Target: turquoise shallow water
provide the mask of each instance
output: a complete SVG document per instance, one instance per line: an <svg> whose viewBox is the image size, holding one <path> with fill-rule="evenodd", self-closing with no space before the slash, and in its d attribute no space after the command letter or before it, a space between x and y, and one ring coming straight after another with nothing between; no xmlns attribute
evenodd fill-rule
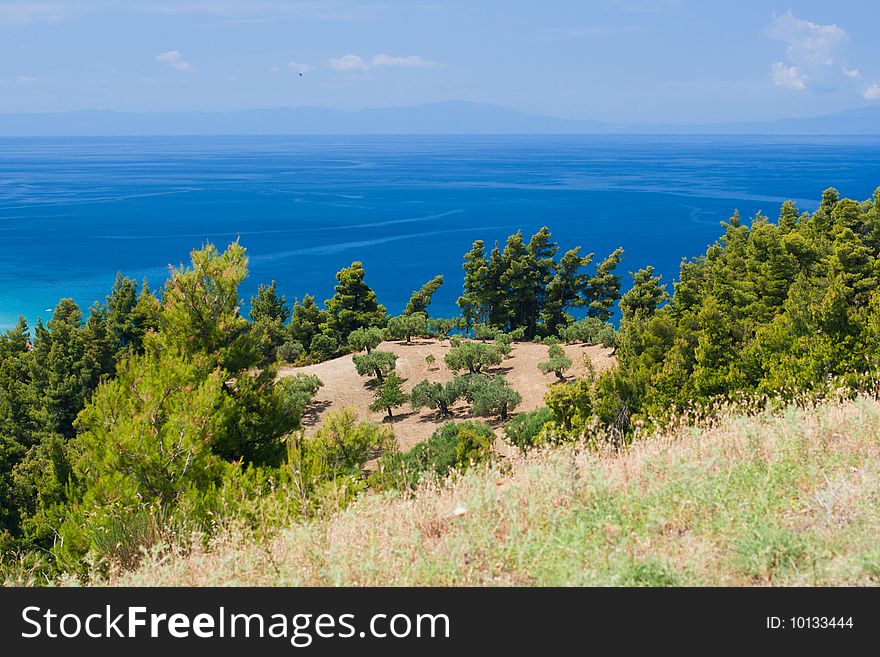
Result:
<svg viewBox="0 0 880 657"><path fill-rule="evenodd" d="M67 295L85 307L107 294L117 270L160 286L169 265L186 260L190 249L210 240L222 246L239 236L251 255L251 276L242 293L247 298L259 283L275 279L290 300L311 292L321 301L331 295L335 272L357 258L365 263L368 281L393 313L401 310L412 290L438 272L448 278L431 308L435 314L453 314L462 279L461 258L474 239L501 240L520 227L528 233L548 224L564 249L579 244L601 257L620 244L626 251L624 273L652 263L671 282L682 258L700 254L720 233L719 223L737 209L748 218L760 209L775 219L781 201L792 197L804 209L813 210L824 187L836 186L844 196L866 199L880 183L880 139L873 137L545 136L257 137L0 139L0 328L9 327L21 313L32 323Z"/></svg>

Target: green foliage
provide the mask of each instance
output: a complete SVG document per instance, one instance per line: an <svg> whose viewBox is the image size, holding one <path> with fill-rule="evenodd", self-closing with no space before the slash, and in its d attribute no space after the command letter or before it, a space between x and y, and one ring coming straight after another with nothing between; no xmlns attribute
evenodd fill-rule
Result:
<svg viewBox="0 0 880 657"><path fill-rule="evenodd" d="M457 341L444 357L444 361L449 369L455 372L466 370L470 373L478 373L494 365L502 363L502 354L495 346L478 342L466 341Z"/></svg>
<svg viewBox="0 0 880 657"><path fill-rule="evenodd" d="M454 318L429 318L427 322L428 331L442 341L449 338L450 333L454 330L464 330L466 326L463 318L456 317Z"/></svg>
<svg viewBox="0 0 880 657"><path fill-rule="evenodd" d="M237 372L257 364L261 359L256 343L248 328L248 322L238 313L241 304L237 289L247 274L247 259L244 247L235 241L221 254L212 243L191 252L191 268L181 267L173 270L162 292L163 309L160 316L159 333L162 344L178 351L185 357L197 354L215 354L221 367L231 372Z"/></svg>
<svg viewBox="0 0 880 657"><path fill-rule="evenodd" d="M253 322L251 332L262 355L261 365L266 366L278 360L285 360L280 357L279 350L289 339L289 334L284 325L290 315L290 310L287 306L285 297L277 294L277 283L273 280L270 285L259 285L257 296L251 298L251 307L250 316ZM285 350L285 355L290 356L289 350Z"/></svg>
<svg viewBox="0 0 880 657"><path fill-rule="evenodd" d="M559 337L568 344L576 343L595 344L601 344L606 347L615 347L617 342L617 333L612 325L595 317L589 317L570 324L559 329Z"/></svg>
<svg viewBox="0 0 880 657"><path fill-rule="evenodd" d="M555 442L561 440L578 438L584 435L592 423L594 407L593 383L585 379L579 379L571 383L553 386L544 398L544 402L552 414L552 419L544 424L539 439L534 443Z"/></svg>
<svg viewBox="0 0 880 657"><path fill-rule="evenodd" d="M538 364L538 369L545 374L552 372L556 374L557 378L561 381L565 381L564 372L572 367L572 362L559 345L552 345L549 347L548 360Z"/></svg>
<svg viewBox="0 0 880 657"><path fill-rule="evenodd" d="M387 333L390 338L399 340L404 338L407 343L411 342L413 337L426 335L428 331L427 326L427 315L423 312L416 312L412 314L406 314L399 316L390 318L387 323Z"/></svg>
<svg viewBox="0 0 880 657"><path fill-rule="evenodd" d="M353 330L348 339L348 344L350 348L356 351L364 351L368 354L381 343L384 337L382 330L376 327L364 327Z"/></svg>
<svg viewBox="0 0 880 657"><path fill-rule="evenodd" d="M415 488L422 479L427 476L439 479L445 477L455 468L463 470L473 464L484 461L491 457L494 434L491 427L479 422L465 421L458 423L448 422L434 432L428 440L418 444L408 451L390 453L380 458L378 471L372 478L373 484L381 489L394 488L406 490Z"/></svg>
<svg viewBox="0 0 880 657"><path fill-rule="evenodd" d="M539 437L545 424L554 418L552 411L546 406L530 412L520 413L511 419L504 427L504 433L509 442L525 451L539 443Z"/></svg>
<svg viewBox="0 0 880 657"><path fill-rule="evenodd" d="M428 354L425 358L426 364L427 364L429 368L431 368L435 365L436 361L436 357L432 354Z"/></svg>
<svg viewBox="0 0 880 657"><path fill-rule="evenodd" d="M316 375L297 373L292 376L281 379L278 384L279 392L281 399L281 407L286 416L295 420L298 425L307 407L313 400L319 389L323 386L323 383Z"/></svg>
<svg viewBox="0 0 880 657"><path fill-rule="evenodd" d="M633 287L621 297L619 304L623 321L627 322L637 318L645 318L654 314L658 308L670 298L666 291L666 286L661 284L662 276L653 276L654 270L653 266L649 266L633 274Z"/></svg>
<svg viewBox="0 0 880 657"><path fill-rule="evenodd" d="M512 351L513 338L512 334L499 333L495 337L495 343L494 345L497 351L504 357L509 357Z"/></svg>
<svg viewBox="0 0 880 657"><path fill-rule="evenodd" d="M433 296L444 283L444 277L441 275L437 275L421 287L418 291L414 292L408 302L404 311L404 315L412 315L418 313L422 313L427 317L428 314L427 309L431 302Z"/></svg>
<svg viewBox="0 0 880 657"><path fill-rule="evenodd" d="M395 371L391 371L380 385L376 389L374 395L374 400L370 407L371 410L376 411L386 410L389 419L393 418L392 409L401 406L407 402L409 397L403 390L402 385L402 381Z"/></svg>
<svg viewBox="0 0 880 657"><path fill-rule="evenodd" d="M313 296L306 294L302 302L297 301L294 305L288 330L291 338L301 344L306 353L312 353L312 341L314 337L321 334L321 327L329 322L327 311L319 309Z"/></svg>
<svg viewBox="0 0 880 657"><path fill-rule="evenodd" d="M327 311L326 328L334 332L338 342L345 343L352 332L358 328L383 325L385 321L386 311L384 306L378 304L375 292L364 282L365 272L361 262L353 262L351 266L340 270L336 275L337 283L334 296L326 302Z"/></svg>
<svg viewBox="0 0 880 657"><path fill-rule="evenodd" d="M441 418L450 416L449 407L464 395L464 389L462 377L457 378L444 384L437 382L431 382L424 380L417 384L413 389L410 396L410 402L413 410L417 411L424 407L438 411Z"/></svg>
<svg viewBox="0 0 880 657"><path fill-rule="evenodd" d="M478 424L473 428L459 426L456 439L456 461L460 464L477 464L488 460L492 457L495 435L487 425Z"/></svg>
<svg viewBox="0 0 880 657"><path fill-rule="evenodd" d="M289 437L286 469L291 480L293 495L305 516L329 500L335 502L337 506L345 504L358 492L364 488L363 470L367 461L382 455L396 453L396 443L392 433L376 424L367 422L359 422L356 414L351 408L327 414L318 431L311 438L305 438L302 432L296 432Z"/></svg>
<svg viewBox="0 0 880 657"><path fill-rule="evenodd" d="M475 324L472 328L475 339L485 342L486 341L495 339L496 335L502 332L499 327L492 326L485 324Z"/></svg>
<svg viewBox="0 0 880 657"><path fill-rule="evenodd" d="M623 248L618 248L597 266L595 275L590 278L589 289L587 296L588 302L588 316L595 317L606 322L610 319L613 313L611 309L613 303L621 298L620 291L621 278L613 273L623 258Z"/></svg>
<svg viewBox="0 0 880 657"><path fill-rule="evenodd" d="M251 297L251 305L250 318L256 323L263 321L277 322L283 324L287 321L290 316L290 310L286 303L286 297L277 295L277 282L273 280L270 285L259 285L258 292L256 297Z"/></svg>
<svg viewBox="0 0 880 657"><path fill-rule="evenodd" d="M311 354L316 358L320 360L326 360L333 357L337 349L337 341L332 335L320 334L312 336L311 343Z"/></svg>
<svg viewBox="0 0 880 657"><path fill-rule="evenodd" d="M303 346L298 340L289 339L276 348L276 358L281 363L295 363L305 354L305 350Z"/></svg>
<svg viewBox="0 0 880 657"><path fill-rule="evenodd" d="M567 251L557 263L555 257L559 250L548 229L543 226L526 244L521 231L509 236L503 250L497 245L487 258L483 241L477 240L464 259L465 276L463 293L458 300L466 326L484 325L499 326L506 332L521 329L525 338L533 338L537 333L552 334L570 321L569 309L586 306L588 314L604 321L612 317L611 305L620 298L620 278L613 273L623 256L623 249L617 249L597 266L595 275L591 276L583 271L592 262L593 254L580 256L580 246Z"/></svg>
<svg viewBox="0 0 880 657"><path fill-rule="evenodd" d="M367 354L354 356L353 360L357 373L361 376L374 376L379 383L383 382L385 376L395 369L397 356L391 352L373 351Z"/></svg>
<svg viewBox="0 0 880 657"><path fill-rule="evenodd" d="M652 313L643 311L656 301L657 283L646 269L640 296L647 290L648 303L622 304L625 316L618 353L621 373L612 379L599 379L611 392L604 395L603 423L616 416L617 426L626 428L626 416L663 417L672 409L704 405L720 399L767 395L789 397L806 390L818 395L837 386L867 386L877 362L877 346L871 337L872 305L877 297L880 245L877 231L879 195L861 204L839 197L835 190L827 190L816 213L800 215L793 203L785 203L775 225L759 213L748 227L736 213L724 226L724 235L700 257L683 263L672 301Z"/></svg>
<svg viewBox="0 0 880 657"><path fill-rule="evenodd" d="M508 385L503 376L492 377L479 374L467 375L463 384L464 388L464 396L471 404L471 412L476 415L493 415L497 414L502 421L506 420L510 411L520 404L522 399L520 394Z"/></svg>

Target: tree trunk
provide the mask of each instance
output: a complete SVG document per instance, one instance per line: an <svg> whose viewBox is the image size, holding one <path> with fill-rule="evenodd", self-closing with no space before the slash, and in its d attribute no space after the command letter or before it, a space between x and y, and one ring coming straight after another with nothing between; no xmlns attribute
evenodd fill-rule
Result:
<svg viewBox="0 0 880 657"><path fill-rule="evenodd" d="M387 407L388 414L388 418L391 419L393 419L392 409L391 407Z"/></svg>
<svg viewBox="0 0 880 657"><path fill-rule="evenodd" d="M564 382L565 378L564 374L560 370L556 370L555 373L560 382Z"/></svg>

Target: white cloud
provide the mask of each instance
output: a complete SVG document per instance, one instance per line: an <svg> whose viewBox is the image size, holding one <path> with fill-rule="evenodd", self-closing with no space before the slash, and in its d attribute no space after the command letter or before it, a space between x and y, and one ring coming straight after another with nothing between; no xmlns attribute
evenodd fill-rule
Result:
<svg viewBox="0 0 880 657"><path fill-rule="evenodd" d="M783 41L788 45L785 52L786 61L773 63L771 67L772 79L777 86L797 90L808 89L819 92L828 92L843 89L858 91L854 81L863 76L858 69L849 67L844 56L844 51L849 41L849 36L845 30L836 24L820 24L801 19L789 11L784 14L775 17L765 31L767 37Z"/></svg>
<svg viewBox="0 0 880 657"><path fill-rule="evenodd" d="M193 65L185 59L180 51L176 49L162 53L156 57L157 61L166 65L178 71L187 72L193 72L195 69Z"/></svg>
<svg viewBox="0 0 880 657"><path fill-rule="evenodd" d="M863 97L868 100L876 100L880 99L880 84L876 83L873 83L866 88L863 92Z"/></svg>
<svg viewBox="0 0 880 657"><path fill-rule="evenodd" d="M796 67L792 66L787 66L782 62L774 62L771 67L771 72L775 85L778 86L796 90L803 90L806 88L805 77L800 75Z"/></svg>
<svg viewBox="0 0 880 657"><path fill-rule="evenodd" d="M329 59L327 66L334 70L352 73L365 73L373 68L388 67L403 67L407 68L424 67L446 67L446 65L417 55L403 56L394 56L384 53L378 53L368 60L353 54L347 54L341 57Z"/></svg>
<svg viewBox="0 0 880 657"><path fill-rule="evenodd" d="M310 71L315 67L309 64L298 63L291 61L288 65L290 69L298 73L302 74Z"/></svg>
<svg viewBox="0 0 880 657"><path fill-rule="evenodd" d="M359 56L352 54L348 54L341 57L335 58L331 58L328 62L328 66L333 70L345 72L365 72L369 67L367 63Z"/></svg>
<svg viewBox="0 0 880 657"><path fill-rule="evenodd" d="M858 78L862 77L861 72L857 69L849 69L845 62L841 71L848 77L853 78Z"/></svg>
<svg viewBox="0 0 880 657"><path fill-rule="evenodd" d="M19 75L15 80L16 84L23 85L31 84L37 81L37 78L25 75Z"/></svg>

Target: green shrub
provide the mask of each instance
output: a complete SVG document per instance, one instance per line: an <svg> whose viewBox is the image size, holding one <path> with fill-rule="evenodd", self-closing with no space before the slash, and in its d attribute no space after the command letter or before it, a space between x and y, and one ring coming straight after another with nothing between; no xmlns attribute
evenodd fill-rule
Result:
<svg viewBox="0 0 880 657"><path fill-rule="evenodd" d="M503 356L496 346L477 342L454 340L452 347L443 359L449 369L455 372L466 370L470 373L478 373L493 365L497 365L501 363Z"/></svg>
<svg viewBox="0 0 880 657"><path fill-rule="evenodd" d="M276 350L275 354L278 361L284 363L295 363L302 357L305 351L301 342L291 339L289 339L280 345Z"/></svg>
<svg viewBox="0 0 880 657"><path fill-rule="evenodd" d="M572 323L559 329L559 336L564 342L569 343L601 344L608 348L616 347L616 331L612 325L602 321L596 317L588 317L582 320Z"/></svg>
<svg viewBox="0 0 880 657"><path fill-rule="evenodd" d="M418 444L406 452L390 453L380 458L378 471L372 477L372 484L381 489L413 489L426 476L442 478L455 468L465 468L472 464L486 460L490 457L495 436L491 428L483 423L472 421L466 421L458 423L449 422L437 429L427 441Z"/></svg>
<svg viewBox="0 0 880 657"><path fill-rule="evenodd" d="M331 358L337 350L337 342L335 338L329 335L323 334L316 334L311 341L311 351L312 355L320 359L325 360Z"/></svg>
<svg viewBox="0 0 880 657"><path fill-rule="evenodd" d="M538 438L545 424L553 419L553 414L548 407L542 407L534 411L521 413L509 421L504 427L504 433L508 441L525 451L529 448L538 444Z"/></svg>

